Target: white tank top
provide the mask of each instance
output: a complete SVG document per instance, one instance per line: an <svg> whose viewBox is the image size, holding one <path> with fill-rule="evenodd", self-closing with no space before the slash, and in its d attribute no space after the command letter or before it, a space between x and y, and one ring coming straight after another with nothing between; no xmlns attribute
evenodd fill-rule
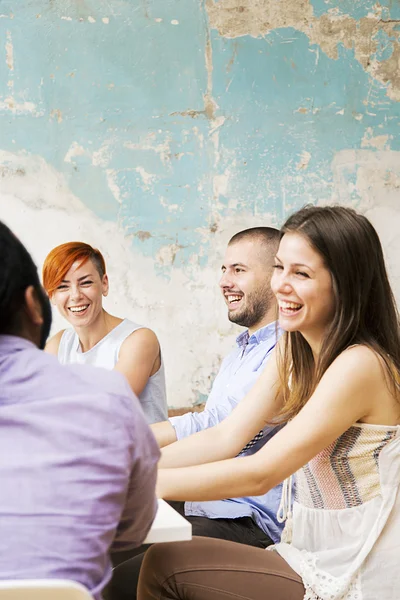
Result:
<svg viewBox="0 0 400 600"><path fill-rule="evenodd" d="M391 426L356 423L329 446L315 457L296 474L296 498L293 508L293 519L290 513L290 500L284 511L288 519L282 535L282 542L273 547L302 578L305 589L304 600L398 600L400 593L399 551L400 543L400 426ZM290 497L290 481L286 480L284 484Z"/></svg>
<svg viewBox="0 0 400 600"><path fill-rule="evenodd" d="M87 364L112 370L118 361L121 345L130 334L143 327L125 318L121 323L112 330L92 348L86 352L82 352L78 336L73 328L66 329L61 338L58 351L58 359L61 364L69 364L74 363ZM152 423L167 420L167 407L164 365L161 356L161 365L158 371L150 377L139 398L143 410L146 416L148 423Z"/></svg>

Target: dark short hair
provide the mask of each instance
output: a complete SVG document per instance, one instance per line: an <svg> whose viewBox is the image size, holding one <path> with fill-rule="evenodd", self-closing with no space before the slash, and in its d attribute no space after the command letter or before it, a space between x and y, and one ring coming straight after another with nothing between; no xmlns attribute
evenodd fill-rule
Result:
<svg viewBox="0 0 400 600"><path fill-rule="evenodd" d="M270 227L265 227L261 226L246 229L239 232L234 235L230 240L228 244L229 245L239 242L243 240L251 241L260 243L265 245L272 249L272 247L277 249L279 244L280 238L280 233L277 229Z"/></svg>
<svg viewBox="0 0 400 600"><path fill-rule="evenodd" d="M40 282L37 270L32 258L26 248L5 224L0 221L0 334L12 334L17 333L19 325L19 316L22 308L25 302L24 296L26 288L32 285L36 288L40 288Z"/></svg>

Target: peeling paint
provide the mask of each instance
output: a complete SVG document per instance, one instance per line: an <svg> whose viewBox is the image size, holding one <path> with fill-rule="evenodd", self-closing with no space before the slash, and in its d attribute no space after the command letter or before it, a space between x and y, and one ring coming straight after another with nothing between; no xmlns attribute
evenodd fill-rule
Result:
<svg viewBox="0 0 400 600"><path fill-rule="evenodd" d="M301 154L300 161L299 161L296 166L297 170L302 170L307 169L308 166L311 158L311 154L309 152L305 151Z"/></svg>
<svg viewBox="0 0 400 600"><path fill-rule="evenodd" d="M135 235L140 241L144 241L149 239L152 237L150 232L148 231L138 231Z"/></svg>
<svg viewBox="0 0 400 600"><path fill-rule="evenodd" d="M83 156L88 154L88 151L75 141L71 144L71 145L66 154L64 158L64 162L69 163L73 163L73 159L78 156Z"/></svg>
<svg viewBox="0 0 400 600"><path fill-rule="evenodd" d="M63 121L61 109L52 109L50 113L50 118L57 120L58 123L60 123Z"/></svg>
<svg viewBox="0 0 400 600"><path fill-rule="evenodd" d="M105 140L99 149L99 150L92 152L92 162L93 166L96 166L104 168L108 166L111 160L112 155L112 151L111 146L112 142L109 140Z"/></svg>
<svg viewBox="0 0 400 600"><path fill-rule="evenodd" d="M178 244L170 244L160 248L156 255L155 259L156 263L158 263L163 266L168 265L172 266L174 264L177 254L182 247Z"/></svg>
<svg viewBox="0 0 400 600"><path fill-rule="evenodd" d="M12 71L14 70L14 59L13 52L14 52L11 33L12 32L8 31L6 33L6 42L5 46L6 50L6 63L9 70Z"/></svg>
<svg viewBox="0 0 400 600"><path fill-rule="evenodd" d="M171 140L170 136L167 135L163 142L157 142L157 135L155 132L151 132L144 137L142 141L138 142L125 142L124 144L125 148L132 150L150 150L154 152L159 155L163 164L169 162L171 154L170 146Z"/></svg>
<svg viewBox="0 0 400 600"><path fill-rule="evenodd" d="M389 149L390 144L390 140L392 137L387 134L385 135L373 135L373 129L369 126L365 131L364 137L361 141L361 148L375 148L379 150L384 150Z"/></svg>
<svg viewBox="0 0 400 600"><path fill-rule="evenodd" d="M104 0L63 3L36 0L14 15L0 19L3 29L2 78L0 82L1 139L0 148L0 214L29 244L39 265L51 246L78 238L100 247L105 252L111 285L107 309L154 328L160 339L166 364L170 405L191 404L208 392L211 374L233 343L238 329L228 322L216 282L226 242L238 230L262 224L279 226L288 214L308 202L321 204L336 202L361 210L373 220L382 238L396 295L400 300L400 104L396 100L396 70L399 24L389 17L399 14L394 2L382 9L368 1L312 0L246 0L238 1L158 0L135 3ZM55 330L65 325L55 314ZM369 3L370 13L356 9ZM47 47L56 49L49 58Z"/></svg>
<svg viewBox="0 0 400 600"><path fill-rule="evenodd" d="M354 50L355 57L366 71L373 77L387 86L387 93L390 98L400 101L400 33L397 20L389 19L382 19L382 10L378 3L374 12L358 21L347 15L336 14L329 12L317 17L314 14L311 0L288 0L284 2L270 2L270 0L206 0L206 6L211 27L217 30L222 37L233 38L249 35L253 37L267 36L273 29L292 28L307 35L311 44L317 44L326 55L337 61L339 45ZM393 51L390 57L382 60L373 59L378 47L377 34L381 30L392 38Z"/></svg>
<svg viewBox="0 0 400 600"><path fill-rule="evenodd" d="M149 190L151 185L156 178L156 176L147 172L143 167L139 166L135 168L136 172L138 172L143 182L143 189L145 190Z"/></svg>
<svg viewBox="0 0 400 600"><path fill-rule="evenodd" d="M105 173L106 173L107 184L109 189L111 192L115 200L120 204L121 204L122 200L121 191L119 186L117 182L117 172L113 169L106 169Z"/></svg>

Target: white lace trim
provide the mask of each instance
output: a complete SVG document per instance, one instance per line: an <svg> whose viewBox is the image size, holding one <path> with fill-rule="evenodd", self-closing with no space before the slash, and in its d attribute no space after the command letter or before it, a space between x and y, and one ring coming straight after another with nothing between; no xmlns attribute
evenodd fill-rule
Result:
<svg viewBox="0 0 400 600"><path fill-rule="evenodd" d="M316 564L316 557L312 554L302 550L302 558L300 565L300 576L302 577L305 590L304 600L362 600L360 576L359 572L349 576L338 577L334 577L328 573L317 569Z"/></svg>

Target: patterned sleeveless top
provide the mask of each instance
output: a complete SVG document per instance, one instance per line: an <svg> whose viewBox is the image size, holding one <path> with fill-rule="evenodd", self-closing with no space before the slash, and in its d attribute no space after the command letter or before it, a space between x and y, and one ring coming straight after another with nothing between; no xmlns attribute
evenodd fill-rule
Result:
<svg viewBox="0 0 400 600"><path fill-rule="evenodd" d="M293 523L288 522L282 536L283 541L274 548L302 578L306 592L303 600L398 600L400 592L400 571L398 564L400 545L400 426L373 425L357 423L351 427L334 442L315 457L296 474L296 491L293 509ZM288 480L284 486L291 486Z"/></svg>

